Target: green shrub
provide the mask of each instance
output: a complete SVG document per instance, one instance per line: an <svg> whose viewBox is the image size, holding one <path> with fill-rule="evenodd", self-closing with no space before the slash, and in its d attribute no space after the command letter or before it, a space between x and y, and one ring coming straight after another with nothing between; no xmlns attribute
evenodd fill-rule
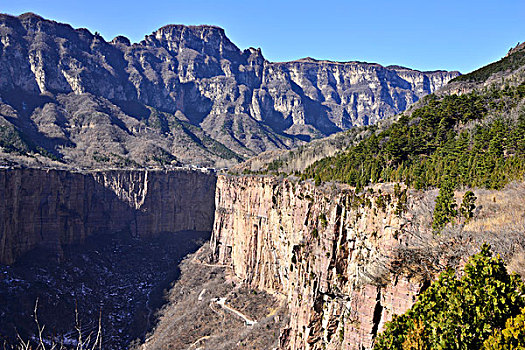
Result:
<svg viewBox="0 0 525 350"><path fill-rule="evenodd" d="M503 328L507 319L516 316L525 305L522 295L525 291L525 286L518 275L508 275L503 260L498 256L493 258L489 245L483 245L481 252L471 257L465 267L463 276L459 278L451 268L440 274L439 278L425 291L421 294L417 302L405 314L394 317L392 321L387 323L383 332L377 337L374 349L379 350L405 349L409 345L408 349L480 349L484 341L493 336L493 330Z"/></svg>
<svg viewBox="0 0 525 350"><path fill-rule="evenodd" d="M486 340L483 345L483 350L521 350L525 349L525 307L519 315L506 321L505 329L496 329L493 335Z"/></svg>

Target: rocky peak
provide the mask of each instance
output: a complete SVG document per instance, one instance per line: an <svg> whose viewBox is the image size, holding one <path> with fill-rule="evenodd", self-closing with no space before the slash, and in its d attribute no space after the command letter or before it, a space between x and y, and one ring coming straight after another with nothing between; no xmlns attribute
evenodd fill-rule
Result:
<svg viewBox="0 0 525 350"><path fill-rule="evenodd" d="M46 20L42 17L32 12L26 12L17 17L22 21L33 20L43 21ZM6 16L10 16L8 15L3 15ZM12 17L11 15L10 17Z"/></svg>
<svg viewBox="0 0 525 350"><path fill-rule="evenodd" d="M525 42L521 43L519 43L514 47L510 49L505 57L507 57L519 51L521 51L525 50Z"/></svg>
<svg viewBox="0 0 525 350"><path fill-rule="evenodd" d="M184 49L191 49L199 53L217 57L228 56L232 53L239 55L240 51L238 47L233 44L226 36L224 29L216 26L208 25L189 26L176 24L178 25L167 25L162 27L145 38L144 43L163 46L174 52L179 52Z"/></svg>
<svg viewBox="0 0 525 350"><path fill-rule="evenodd" d="M217 161L234 162L263 151L290 147L358 125L373 123L402 111L410 104L447 83L454 73L430 74L413 70L395 70L371 63L319 61L311 58L290 62L274 63L266 61L260 49L250 48L242 51L230 41L222 28L208 25L193 26L177 25L165 26L146 36L142 42L131 44L128 38L118 36L108 43L98 34L41 18L33 13L19 16L0 15L0 99L19 115L29 119L24 124L12 118L6 121L40 147L62 159L74 159L86 166L109 158L113 154L144 164L151 159L148 145L171 160L179 159L184 163L212 165ZM191 130L183 123L192 123ZM62 146L76 144L76 148Z"/></svg>
<svg viewBox="0 0 525 350"><path fill-rule="evenodd" d="M30 33L35 32L43 32L48 35L55 35L62 36L66 33L75 32L73 31L82 32L88 32L91 36L95 36L85 28L75 29L68 24L62 23L57 22L52 20L46 19L32 12L28 12L16 17L8 15L1 15L5 18L0 17L0 21L6 21L11 24L14 22L18 22L26 31Z"/></svg>
<svg viewBox="0 0 525 350"><path fill-rule="evenodd" d="M130 40L127 37L119 35L120 36L117 36L110 42L115 45L121 44L126 46L130 46L131 44Z"/></svg>

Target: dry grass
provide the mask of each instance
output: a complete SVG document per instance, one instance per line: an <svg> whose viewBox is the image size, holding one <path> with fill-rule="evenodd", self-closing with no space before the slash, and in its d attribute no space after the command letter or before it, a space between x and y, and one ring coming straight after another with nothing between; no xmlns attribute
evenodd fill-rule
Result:
<svg viewBox="0 0 525 350"><path fill-rule="evenodd" d="M388 267L388 273L376 276L378 282L390 280L390 274L402 274L415 277L431 279L448 266L455 267L463 265L471 255L477 253L484 242L490 244L494 253L500 255L506 262L510 271L515 272L525 277L525 183L512 182L501 190L472 189L477 198L474 216L468 223L458 219L455 223L449 225L439 234L434 234L431 229L432 216L437 190L422 192L415 191L411 194L412 202L406 215L410 224L405 228L397 246L382 263ZM460 205L464 194L468 189L455 192L456 203Z"/></svg>
<svg viewBox="0 0 525 350"><path fill-rule="evenodd" d="M498 232L502 234L513 232L523 232L525 227L525 184L514 182L501 191L491 190L478 190L474 192L478 198L476 202L478 209L475 218L464 227L465 231L480 232Z"/></svg>
<svg viewBox="0 0 525 350"><path fill-rule="evenodd" d="M271 349L278 346L280 330L287 322L286 306L275 297L266 293L244 287L234 277L231 269L202 263L209 254L209 248L206 244L198 252L186 259L181 266L181 276L170 291L168 296L169 302L159 313L159 321L157 327L148 337L144 344L135 345L135 349L211 349L216 350L225 349ZM252 319L258 320L256 324L248 327L241 318L221 307L214 299L226 297L226 305L243 313Z"/></svg>

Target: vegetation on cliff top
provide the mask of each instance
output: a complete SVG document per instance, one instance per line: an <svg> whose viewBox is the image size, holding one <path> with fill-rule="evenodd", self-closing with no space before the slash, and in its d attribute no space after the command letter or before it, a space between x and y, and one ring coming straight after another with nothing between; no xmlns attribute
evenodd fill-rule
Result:
<svg viewBox="0 0 525 350"><path fill-rule="evenodd" d="M451 82L482 82L487 80L492 74L508 71L513 71L521 67L525 66L525 51L522 45L521 50L518 46L515 51L510 53L506 56L498 61L492 63L467 74L459 76L451 80Z"/></svg>
<svg viewBox="0 0 525 350"><path fill-rule="evenodd" d="M484 245L479 253L471 257L465 267L464 274L459 278L452 268L442 273L439 277L426 291L421 294L417 302L404 315L394 316L392 321L386 324L385 329L378 337L374 349L376 350L387 349L515 349L520 347L508 347L513 344L524 344L525 325L521 311L525 304L523 296L525 286L519 275L509 275L503 261L499 256L493 258L489 245Z"/></svg>
<svg viewBox="0 0 525 350"><path fill-rule="evenodd" d="M525 84L512 87L508 86L502 89L490 88L481 93L475 92L463 95L453 95L440 98L434 95L426 97L424 106L414 110L411 115L403 115L389 127L381 131L376 130L368 137L346 151L318 161L306 169L302 175L303 179L314 178L323 181L340 181L360 188L370 183L402 181L417 189L432 187L440 187L444 179L452 179L454 187L461 185L472 187L500 188L510 181L516 179L521 179L525 173L525 109L522 104L525 97Z"/></svg>

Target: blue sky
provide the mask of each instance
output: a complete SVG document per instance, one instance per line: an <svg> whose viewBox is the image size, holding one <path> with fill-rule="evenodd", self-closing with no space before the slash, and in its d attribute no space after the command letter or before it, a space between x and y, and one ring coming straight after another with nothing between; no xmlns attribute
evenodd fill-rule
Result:
<svg viewBox="0 0 525 350"><path fill-rule="evenodd" d="M242 49L252 46L261 48L265 57L272 61L288 61L308 56L316 58L344 61L354 60L376 62L385 65L396 64L422 70L447 69L465 73L498 59L505 55L509 48L525 40L525 0L475 1L450 0L432 1L416 0L381 1L312 1L260 0L256 1L210 0L161 0L157 1L111 0L0 0L0 12L17 15L31 11L50 19L69 23L75 27L83 27L101 33L107 41L120 34L136 42L164 24L213 24L223 27L231 40Z"/></svg>

